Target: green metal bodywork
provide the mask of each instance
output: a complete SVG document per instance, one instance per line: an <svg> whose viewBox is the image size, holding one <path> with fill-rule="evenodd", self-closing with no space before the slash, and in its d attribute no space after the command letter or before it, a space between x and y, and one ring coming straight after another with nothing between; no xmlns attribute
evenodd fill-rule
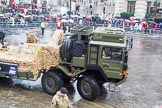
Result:
<svg viewBox="0 0 162 108"><path fill-rule="evenodd" d="M116 61L110 60L102 59L102 51L103 47L104 47L106 46L102 46L94 44L89 44L89 50L90 48L89 53L88 64L93 66L100 67L102 69L102 73L103 72L108 76L106 77L113 78L122 79L123 77L122 73L123 71L123 62L121 62L124 61L124 56L123 54L122 60L122 61Z"/></svg>
<svg viewBox="0 0 162 108"><path fill-rule="evenodd" d="M18 72L17 75L17 77L25 78L29 79L27 78L34 78L34 76L32 72Z"/></svg>
<svg viewBox="0 0 162 108"><path fill-rule="evenodd" d="M28 80L37 80L33 78L35 77L34 76L32 72L17 72L17 75L15 76L13 76L6 74L1 73L0 76L0 77L7 78L14 78Z"/></svg>
<svg viewBox="0 0 162 108"><path fill-rule="evenodd" d="M72 60L72 66L76 67L80 67L85 68L85 57L73 57Z"/></svg>
<svg viewBox="0 0 162 108"><path fill-rule="evenodd" d="M72 73L71 72L67 66L65 65L59 65L55 68L58 69L62 72L65 72L63 73L70 77L74 77L81 73L86 71L88 69L83 69L85 68L82 69L78 68L75 70L75 74L73 75L72 75L68 73Z"/></svg>
<svg viewBox="0 0 162 108"><path fill-rule="evenodd" d="M80 34L88 36L93 32L93 29L91 27L77 26L75 27L72 29L71 28L71 32L73 35L77 35L78 34L78 30L82 28L83 28L82 33Z"/></svg>
<svg viewBox="0 0 162 108"><path fill-rule="evenodd" d="M92 40L96 41L107 42L120 43L124 43L125 39L125 38L124 34L125 36L124 30L117 28L113 28L109 29L104 27L99 27L101 28L97 28L93 33Z"/></svg>
<svg viewBox="0 0 162 108"><path fill-rule="evenodd" d="M65 65L58 65L56 68L60 70L66 74L68 77L68 73L70 73L70 72L69 68Z"/></svg>
<svg viewBox="0 0 162 108"><path fill-rule="evenodd" d="M97 71L100 71L105 74L107 78L112 78L122 80L122 78L124 82L125 78L123 78L123 64L125 56L124 50L126 49L126 38L124 30L119 28L112 28L108 29L107 27L99 27L91 33L87 33L86 34L91 34L90 38L92 39L90 40L89 40L88 44L86 48L87 49L87 53L82 57L73 57L72 62L72 66L75 67L86 68L84 69L92 68L101 69ZM102 51L104 47L114 48L118 48L122 49L122 58L120 61L108 60L102 58ZM77 34L77 31L82 27L79 27L72 30L71 31L75 34ZM92 30L88 30L86 31L91 31ZM86 33L85 32L82 33L84 34ZM83 30L85 31L87 30Z"/></svg>

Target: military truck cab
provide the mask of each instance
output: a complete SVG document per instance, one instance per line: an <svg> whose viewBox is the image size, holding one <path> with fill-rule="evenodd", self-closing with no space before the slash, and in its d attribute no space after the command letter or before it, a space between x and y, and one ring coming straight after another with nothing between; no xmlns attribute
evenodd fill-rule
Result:
<svg viewBox="0 0 162 108"><path fill-rule="evenodd" d="M43 75L42 80L42 84L45 91L50 94L54 94L63 84L77 81L77 88L79 93L84 99L92 101L97 98L100 92L100 85L105 84L103 83L110 82L108 83L113 84L113 88L121 84L126 80L127 74L126 70L127 70L128 53L128 49L127 45L129 45L127 39L125 35L125 31L122 29L117 28L113 28L109 29L105 27L100 27L94 30L90 27L86 27L78 26L80 27L76 27L71 30L71 34L65 37L64 41L60 49L61 53L62 61L59 66L55 67L53 67L44 74ZM112 88L110 84L109 88L112 90Z"/></svg>
<svg viewBox="0 0 162 108"><path fill-rule="evenodd" d="M93 36L89 42L89 50L88 55L89 53L88 63L88 67L99 68L101 69L99 69L103 76L106 76L105 81L104 79L103 83L109 81L107 82L112 82L118 85L123 82L124 82L126 77L127 63L126 47L127 45L127 38L123 29L115 28L108 29L104 27L100 28L98 28L93 32Z"/></svg>

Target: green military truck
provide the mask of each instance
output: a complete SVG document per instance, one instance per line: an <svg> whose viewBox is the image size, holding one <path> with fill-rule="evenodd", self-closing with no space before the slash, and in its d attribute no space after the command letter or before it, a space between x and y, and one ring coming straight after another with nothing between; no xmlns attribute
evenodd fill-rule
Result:
<svg viewBox="0 0 162 108"><path fill-rule="evenodd" d="M45 92L51 95L55 94L65 83L72 83L77 81L77 88L79 93L83 98L87 100L92 101L97 98L100 92L100 85L105 84L103 83L109 82L109 87L111 91L114 87L119 85L125 81L127 77L127 72L128 50L130 49L127 38L123 29L115 28L110 28L100 27L94 30L90 27L78 26L72 29L71 28L71 33L65 36L60 49L61 58L61 62L57 67L52 67L48 70L42 70L39 72L43 74L41 80L42 86ZM6 63L0 62L0 67L11 68L11 66L17 69L18 65L10 63ZM9 76L13 77L8 72L0 71L0 76L2 77ZM30 78L29 74L26 76ZM132 48L132 43L131 46Z"/></svg>
<svg viewBox="0 0 162 108"><path fill-rule="evenodd" d="M77 88L79 93L84 99L92 101L92 100L96 99L100 92L100 85L101 85L107 82L110 82L110 88L116 86L122 83L126 80L127 72L126 73L127 68L128 54L129 47L128 46L128 42L127 38L123 29L115 28L113 28L109 29L104 27L100 27L93 31L91 27L85 27L79 26L72 29L70 34L64 38L61 49L62 62L59 66L55 67L51 67L51 69L44 73L42 79L42 84L45 91L50 94L54 94L63 84L63 83L67 83L71 81L73 82L77 81ZM48 83L48 81L52 82L53 83ZM111 86L111 84L113 85L115 86ZM132 47L132 45L129 46Z"/></svg>

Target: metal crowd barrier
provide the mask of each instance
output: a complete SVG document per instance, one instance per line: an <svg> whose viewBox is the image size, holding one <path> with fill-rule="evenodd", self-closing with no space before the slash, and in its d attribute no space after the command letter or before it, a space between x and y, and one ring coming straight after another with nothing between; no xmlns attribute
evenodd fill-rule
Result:
<svg viewBox="0 0 162 108"><path fill-rule="evenodd" d="M38 22L34 23L26 23L22 24L18 23L10 24L12 23L0 23L0 28L4 29L5 30L26 30L32 28L36 28L34 29L39 28L40 28L40 26L41 22ZM48 22L46 28L48 29L52 29L56 28L56 23L50 22L49 24Z"/></svg>
<svg viewBox="0 0 162 108"><path fill-rule="evenodd" d="M12 30L10 31L18 30L23 30L32 29L36 29L40 28L40 26L41 22L36 22L34 23L27 23L23 24L17 23L13 24L7 23L0 23L0 28L4 29L5 30L9 30L7 31ZM129 29L131 28L126 26L124 27L125 31L128 32L138 33L147 34L154 34L158 35L162 34L162 29L153 30L155 29L151 28L153 29L147 29L146 31L144 30L137 30L133 28L134 29ZM82 23L83 26L89 26L93 27L94 29L98 27L105 26L103 27L108 27L108 24L106 23L102 24L104 23L97 23L94 25L93 23L89 23L91 24L89 25L86 23ZM56 23L54 22L48 22L46 26L46 29L55 29L56 27ZM114 27L123 28L123 26L121 25L112 25L112 27ZM75 26L78 24L72 24Z"/></svg>
<svg viewBox="0 0 162 108"><path fill-rule="evenodd" d="M126 33L127 32L138 33L145 34L153 34L158 35L162 34L162 27L161 29L159 28L155 30L152 28L144 30L143 28L143 30L139 30L134 28L131 29L130 27L126 26L124 28ZM99 23L94 25L94 24L91 23L90 26L93 26L91 27L95 26L95 28L98 27L102 27L100 26L107 27L108 27L108 24L103 24ZM123 28L123 26L121 25L112 25L112 27ZM85 26L89 26L87 24L83 24Z"/></svg>
<svg viewBox="0 0 162 108"><path fill-rule="evenodd" d="M41 22L37 22L33 23L29 23L28 25L28 28L40 28ZM46 29L52 29L56 28L56 23L52 22L47 22L46 25Z"/></svg>
<svg viewBox="0 0 162 108"><path fill-rule="evenodd" d="M23 30L27 29L27 24L21 24L17 23L13 24L9 23L0 23L0 28L2 28L4 30Z"/></svg>

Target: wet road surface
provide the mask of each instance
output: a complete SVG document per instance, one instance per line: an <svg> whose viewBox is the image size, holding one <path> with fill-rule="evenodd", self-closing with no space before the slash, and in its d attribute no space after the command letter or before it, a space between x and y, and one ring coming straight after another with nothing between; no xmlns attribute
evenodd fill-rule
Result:
<svg viewBox="0 0 162 108"><path fill-rule="evenodd" d="M108 91L108 84L104 84L104 85L101 89L101 93L99 98L93 102L89 102L81 98L78 93L76 88L76 84L72 85L67 85L68 90L68 94L72 104L76 108L160 108L162 105L162 64L162 38L158 37L155 38L151 37L140 37L136 36L138 37L134 37L134 45L133 49L129 52L128 75L127 81L123 84L117 87L115 92ZM36 80L38 81L31 81L12 79L14 80L8 79L0 79L0 108L50 108L50 103L53 97L45 93L42 89L40 81L41 79Z"/></svg>

